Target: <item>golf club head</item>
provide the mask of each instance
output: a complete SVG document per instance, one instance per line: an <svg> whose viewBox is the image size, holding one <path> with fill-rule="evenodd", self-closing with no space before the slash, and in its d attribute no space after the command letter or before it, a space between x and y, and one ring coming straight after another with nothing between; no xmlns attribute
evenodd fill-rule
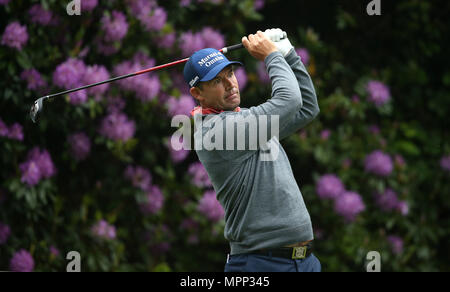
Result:
<svg viewBox="0 0 450 292"><path fill-rule="evenodd" d="M43 102L45 98L46 97L42 97L38 99L34 102L34 103L30 110L30 114L31 120L35 123L39 120L40 116L41 111L42 113L43 106Z"/></svg>

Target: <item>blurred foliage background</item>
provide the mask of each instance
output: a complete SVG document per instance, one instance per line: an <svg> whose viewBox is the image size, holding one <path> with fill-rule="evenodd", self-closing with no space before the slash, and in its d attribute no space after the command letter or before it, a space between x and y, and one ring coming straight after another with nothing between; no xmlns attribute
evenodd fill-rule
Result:
<svg viewBox="0 0 450 292"><path fill-rule="evenodd" d="M321 112L315 120L297 133L282 141L311 216L315 234L316 252L324 271L365 271L366 254L373 250L381 253L381 271L450 271L447 241L449 237L450 152L449 113L450 61L446 47L450 42L449 1L381 0L381 16L369 16L365 9L370 1L183 0L179 1L128 0L120 1L82 0L81 15L68 16L66 8L70 1L42 0L0 0L0 69L2 76L0 83L0 270L35 271L65 271L68 262L64 257L71 250L81 253L82 271L223 271L229 246L223 237L223 221L220 207L211 197L212 187L194 151L174 152L168 145L175 128L171 127L171 116L186 113L195 105L182 80L182 65L109 85L101 89L70 95L47 104L41 121L34 125L27 115L32 104L38 97L183 58L206 46L219 48L240 42L242 36L277 26L286 31L308 69L315 84ZM238 73L244 108L258 104L270 97L270 86L265 79L264 68L244 50L231 52L228 58L242 61L246 68Z"/></svg>

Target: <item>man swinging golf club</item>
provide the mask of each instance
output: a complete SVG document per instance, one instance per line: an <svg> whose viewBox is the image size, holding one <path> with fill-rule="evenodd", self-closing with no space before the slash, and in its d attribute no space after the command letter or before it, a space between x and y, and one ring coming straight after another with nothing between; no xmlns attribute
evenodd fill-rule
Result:
<svg viewBox="0 0 450 292"><path fill-rule="evenodd" d="M195 52L186 63L184 69L184 77L190 88L190 94L201 104L192 111L192 115L205 121L200 127L196 126L194 137L205 137L218 130L225 130L226 119L245 120L250 116L254 116L257 128L252 130L267 139L255 149L249 146L250 140L244 149L239 148L218 150L195 149L211 180L219 201L225 210L225 238L229 241L231 250L224 271L234 272L307 271L321 271L320 261L311 253L313 234L311 220L293 173L287 156L278 140L282 139L294 133L314 119L319 113L317 98L311 78L282 29L272 29L242 37L242 44L254 58L264 61L272 84L272 97L262 104L245 109L239 107L241 99L237 80L233 72L233 65L242 65L238 62L231 62L220 52L214 49L205 49ZM238 133L243 133L249 138L251 126L237 123ZM268 126L279 127L279 135L262 135L268 129L259 129ZM278 123L263 123L259 116L277 116ZM261 159L262 155L267 152L278 151L276 159ZM236 146L236 140L230 143Z"/></svg>

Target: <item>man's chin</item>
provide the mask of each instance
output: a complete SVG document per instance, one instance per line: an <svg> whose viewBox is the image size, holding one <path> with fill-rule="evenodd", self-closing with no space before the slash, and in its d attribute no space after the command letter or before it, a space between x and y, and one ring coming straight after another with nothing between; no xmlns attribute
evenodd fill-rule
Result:
<svg viewBox="0 0 450 292"><path fill-rule="evenodd" d="M227 108L226 110L230 111L234 111L240 104L240 99L239 101L231 103L230 104Z"/></svg>

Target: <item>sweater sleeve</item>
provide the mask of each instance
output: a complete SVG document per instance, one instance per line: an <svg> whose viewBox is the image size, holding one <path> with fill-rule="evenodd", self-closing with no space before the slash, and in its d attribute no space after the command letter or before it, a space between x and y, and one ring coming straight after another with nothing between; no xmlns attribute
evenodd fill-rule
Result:
<svg viewBox="0 0 450 292"><path fill-rule="evenodd" d="M271 98L259 105L251 107L240 112L225 112L217 116L208 117L211 121L205 124L208 130L217 127L209 125L221 121L223 133L228 133L226 125L235 124L237 129L234 133L235 137L231 140L229 135L223 135L224 146L225 150L232 148L239 151L220 151L220 155L227 160L250 155L260 148L267 150L273 136L279 138L281 129L285 128L302 106L302 95L295 75L291 68L281 53L277 51L268 55L264 61L272 83L272 91ZM245 142L239 146L238 140ZM206 135L207 140L213 133ZM234 144L234 147L228 147L230 141L230 146ZM261 133L265 133L262 137Z"/></svg>
<svg viewBox="0 0 450 292"><path fill-rule="evenodd" d="M286 60L294 73L300 89L302 97L302 107L290 117L290 121L283 125L280 124L280 140L292 134L305 126L310 122L318 115L320 111L314 86L310 76L300 58L293 49L292 49L286 57Z"/></svg>
<svg viewBox="0 0 450 292"><path fill-rule="evenodd" d="M272 91L271 98L264 103L250 108L250 112L255 115L275 115L279 116L280 124L285 124L291 120L293 116L302 106L302 95L296 79L296 77L293 71L280 52L277 51L272 53L266 57L265 62L266 67L272 83Z"/></svg>

